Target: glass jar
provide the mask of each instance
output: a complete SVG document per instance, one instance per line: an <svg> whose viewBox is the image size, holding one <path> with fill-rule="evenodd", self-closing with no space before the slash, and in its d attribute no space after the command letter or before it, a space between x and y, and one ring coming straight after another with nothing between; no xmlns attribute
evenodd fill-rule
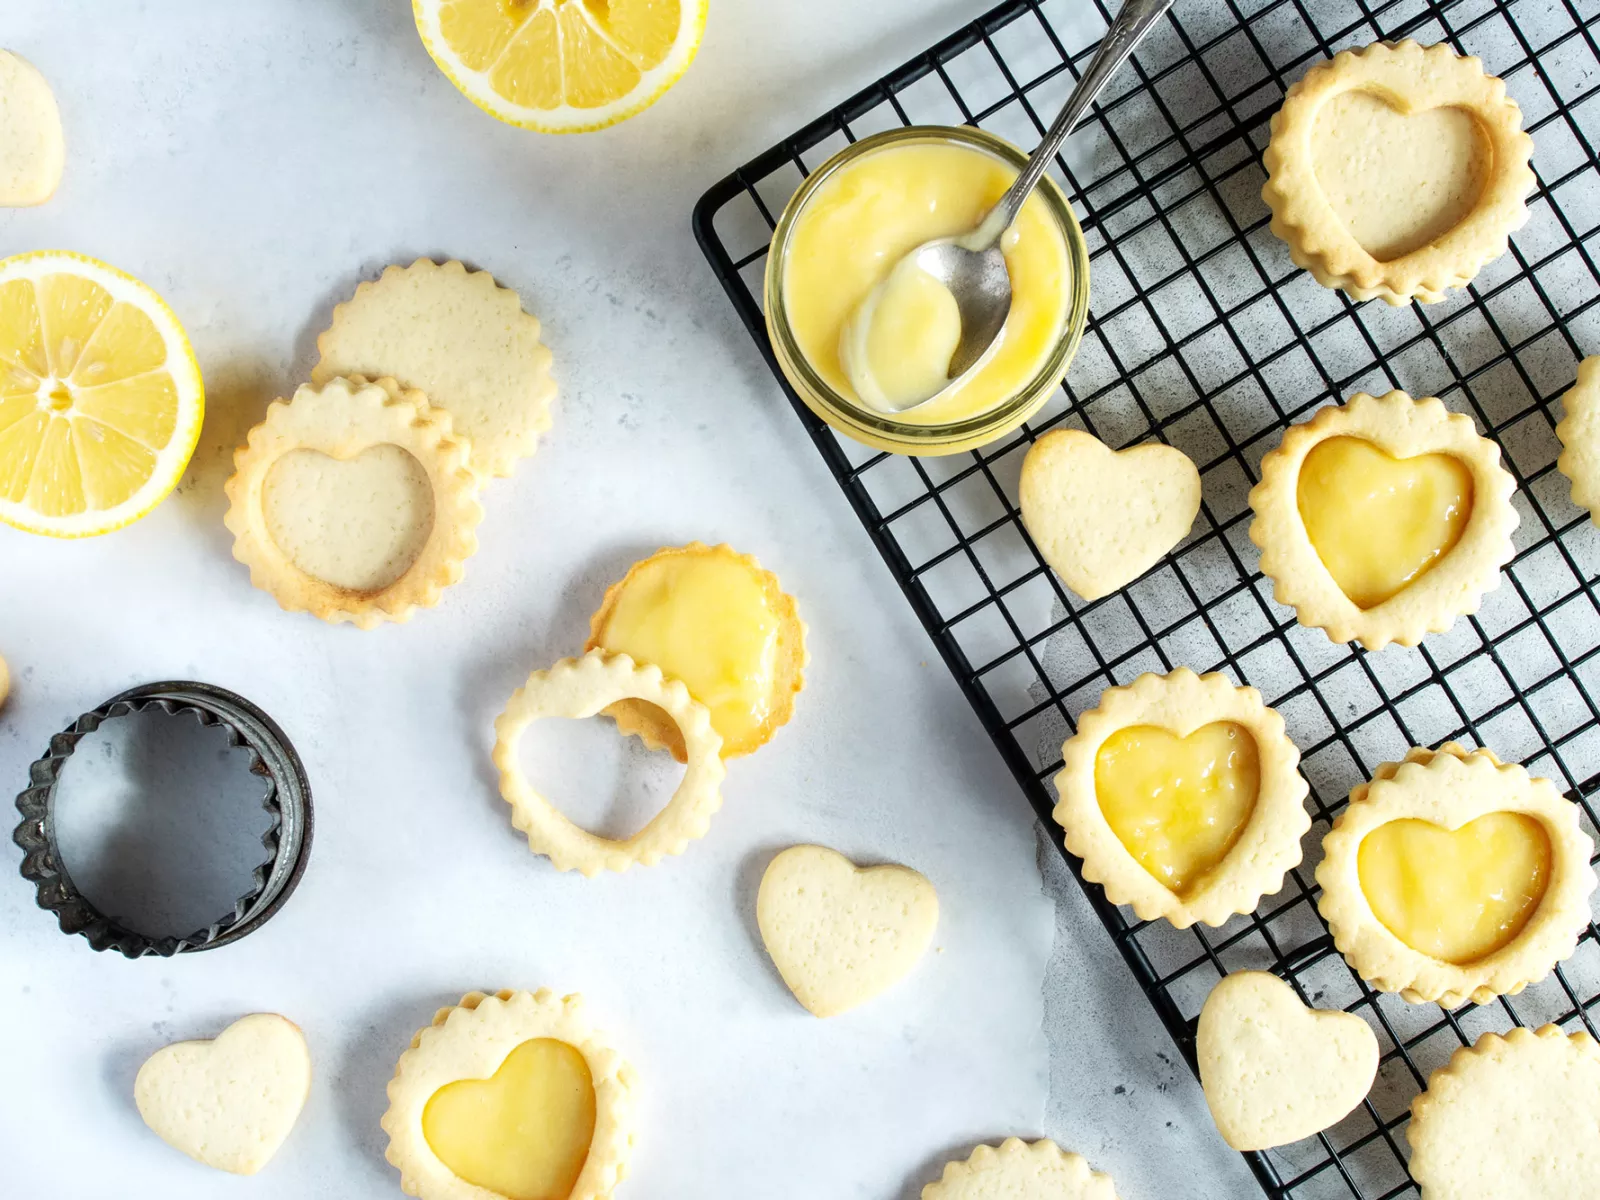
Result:
<svg viewBox="0 0 1600 1200"><path fill-rule="evenodd" d="M872 409L839 393L812 367L790 327L785 300L785 272L788 252L800 216L819 188L843 167L877 150L913 144L956 144L984 152L1020 173L1028 158L1022 151L990 133L971 127L910 127L882 132L848 146L813 172L789 201L775 229L765 273L764 304L768 335L785 376L809 409L833 429L867 445L890 452L918 455L940 455L978 448L1010 432L1039 409L1059 385L1077 349L1089 312L1089 258L1082 231L1060 187L1047 175L1034 192L1055 222L1066 246L1070 295L1066 314L1049 353L1033 377L1008 398L974 415L940 424L920 424Z"/></svg>

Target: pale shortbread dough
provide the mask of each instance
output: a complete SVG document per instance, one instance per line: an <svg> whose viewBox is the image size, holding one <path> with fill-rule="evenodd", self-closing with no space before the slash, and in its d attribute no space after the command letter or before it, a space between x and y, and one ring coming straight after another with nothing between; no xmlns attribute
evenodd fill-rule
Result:
<svg viewBox="0 0 1600 1200"><path fill-rule="evenodd" d="M1240 1151L1266 1149L1299 1141L1336 1124L1360 1103L1371 1087L1379 1061L1379 1044L1371 1028L1358 1016L1340 1011L1322 1011L1306 1007L1289 984L1267 972L1243 971L1225 976L1208 996L1199 1019L1196 1050L1203 1090L1218 1130L1231 1147Z"/></svg>
<svg viewBox="0 0 1600 1200"><path fill-rule="evenodd" d="M1600 525L1600 354L1584 359L1578 368L1576 384L1563 395L1564 417L1555 429L1564 449L1557 460L1558 469L1570 480L1573 503L1589 510L1592 520Z"/></svg>
<svg viewBox="0 0 1600 1200"><path fill-rule="evenodd" d="M912 970L931 942L938 920L938 899L932 884L918 872L896 864L859 868L833 849L804 844L783 851L767 866L757 896L757 918L763 941L782 978L803 1006L818 1017L835 1016L870 1000L898 982Z"/></svg>
<svg viewBox="0 0 1600 1200"><path fill-rule="evenodd" d="M60 182L64 166L64 138L59 110L47 80L32 64L10 51L0 50L0 207L34 206L51 198Z"/></svg>
<svg viewBox="0 0 1600 1200"><path fill-rule="evenodd" d="M1060 1150L1052 1141L1043 1140L1030 1144L1010 1137L997 1148L980 1145L966 1161L947 1164L940 1180L924 1187L920 1200L1118 1200L1110 1177L1091 1170L1081 1155Z"/></svg>
<svg viewBox="0 0 1600 1200"><path fill-rule="evenodd" d="M302 1030L282 1016L263 1013L242 1017L212 1041L182 1041L159 1050L144 1063L136 1078L134 1091L137 1107L146 1124L169 1144L205 1165L236 1174L253 1175L268 1163L290 1133L310 1091L311 1057Z"/></svg>
<svg viewBox="0 0 1600 1200"><path fill-rule="evenodd" d="M1024 459L1019 490L1022 522L1047 562L1072 590L1086 600L1094 600L1118 590L1142 576L1187 535L1198 512L1201 499L1201 479L1193 462L1183 452L1155 442L1115 452L1086 432L1059 429L1040 438Z"/></svg>

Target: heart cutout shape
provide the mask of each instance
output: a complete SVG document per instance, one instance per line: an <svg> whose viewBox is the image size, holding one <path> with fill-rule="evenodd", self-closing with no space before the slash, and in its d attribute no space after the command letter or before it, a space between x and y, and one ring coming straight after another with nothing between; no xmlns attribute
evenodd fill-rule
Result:
<svg viewBox="0 0 1600 1200"><path fill-rule="evenodd" d="M236 1021L214 1040L179 1042L157 1051L139 1069L134 1090L136 1105L145 1123L169 1144L205 1165L235 1174L254 1175L273 1157L292 1129L310 1091L311 1057L302 1032L291 1021L274 1014L253 1014Z"/></svg>
<svg viewBox="0 0 1600 1200"><path fill-rule="evenodd" d="M1489 813L1453 830L1416 818L1395 820L1377 827L1363 839L1358 852L1358 874L1363 892L1377 919L1406 945L1433 958L1458 965L1479 961L1516 939L1541 902L1549 882L1552 852L1549 837L1540 821L1522 813Z"/></svg>
<svg viewBox="0 0 1600 1200"><path fill-rule="evenodd" d="M489 1079L463 1079L443 1086L428 1100L422 1115L423 1134L433 1152L455 1176L508 1200L567 1200L583 1170L593 1140L597 1108L596 1094L589 1066L581 1050L554 1038L535 1038L516 1046Z"/></svg>
<svg viewBox="0 0 1600 1200"><path fill-rule="evenodd" d="M1319 109L1311 136L1311 152L1317 182L1348 234L1377 261L1386 264L1435 242L1464 221L1477 206L1493 166L1493 148L1478 118L1467 108L1448 106L1415 110L1398 108L1390 97L1374 90L1354 89L1332 97Z"/></svg>
<svg viewBox="0 0 1600 1200"><path fill-rule="evenodd" d="M777 855L764 873L757 897L757 920L765 946L786 985L805 1008L820 1018L838 1015L879 995L908 974L927 949L938 921L938 898L932 885L922 874L901 865L881 865L861 869L837 852L821 846L795 846Z"/></svg>
<svg viewBox="0 0 1600 1200"><path fill-rule="evenodd" d="M1218 1130L1231 1147L1241 1151L1266 1149L1298 1141L1333 1126L1360 1103L1371 1087L1380 1058L1377 1037L1363 1019L1350 1013L1307 1009L1290 985L1270 973L1246 971L1226 975L1208 996L1198 1022L1196 1053L1203 1091Z"/></svg>
<svg viewBox="0 0 1600 1200"><path fill-rule="evenodd" d="M1432 453L1397 459L1362 438L1344 436L1325 439L1312 448L1301 465L1296 489L1298 510L1313 548L1342 592L1358 607L1367 611L1399 594L1443 559L1458 543L1470 519L1473 502L1473 476L1468 466L1449 454Z"/></svg>
<svg viewBox="0 0 1600 1200"><path fill-rule="evenodd" d="M1022 521L1044 559L1071 589L1086 600L1095 600L1127 585L1151 568L1187 535L1199 510L1202 483L1192 460L1172 447L1151 443L1116 452L1085 432L1059 429L1039 439L1024 459L1019 490Z"/></svg>
<svg viewBox="0 0 1600 1200"><path fill-rule="evenodd" d="M1228 855L1254 812L1260 789L1259 747L1250 731L1236 722L1221 721L1208 724L1183 737L1155 725L1133 725L1117 730L1101 744L1095 759L1095 793L1106 822L1136 861L1163 886L1184 898Z"/></svg>
<svg viewBox="0 0 1600 1200"><path fill-rule="evenodd" d="M312 449L295 449L278 458L266 475L261 498L268 535L296 567L313 578L354 593L373 593L383 590L405 575L427 544L434 522L434 492L426 470L418 460L399 445L382 444L369 447L352 458L340 459Z"/></svg>

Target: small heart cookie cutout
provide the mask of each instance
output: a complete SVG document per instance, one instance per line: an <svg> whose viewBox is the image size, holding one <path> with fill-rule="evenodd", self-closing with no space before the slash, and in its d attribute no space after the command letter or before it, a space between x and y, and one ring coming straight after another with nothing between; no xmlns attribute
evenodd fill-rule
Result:
<svg viewBox="0 0 1600 1200"><path fill-rule="evenodd" d="M1202 489L1199 473L1190 458L1170 446L1150 443L1115 452L1087 432L1058 429L1040 438L1026 456L1021 472L1020 505L1023 523L1047 563L1077 595L1092 601L1123 588L1150 569L1187 535L1199 510Z"/></svg>
<svg viewBox="0 0 1600 1200"><path fill-rule="evenodd" d="M1247 971L1226 975L1207 998L1199 1020L1196 1049L1203 1090L1217 1128L1229 1145L1239 1151L1268 1149L1298 1141L1334 1125L1358 1105L1370 1090L1380 1058L1376 1036L1364 1020L1346 1012L1309 1009L1303 1005L1291 986L1270 973Z"/></svg>
<svg viewBox="0 0 1600 1200"><path fill-rule="evenodd" d="M800 1003L818 1018L837 1015L866 1002L891 987L911 971L931 941L938 919L938 899L932 884L918 872L896 864L859 868L844 856L826 847L803 845L784 850L767 867L757 897L757 918L763 941L782 978Z"/></svg>
<svg viewBox="0 0 1600 1200"><path fill-rule="evenodd" d="M236 1021L214 1040L177 1042L156 1052L142 1066L135 1080L135 1102L145 1123L167 1143L205 1165L235 1174L254 1175L273 1157L290 1132L308 1096L311 1082L311 1060L305 1039L299 1027L277 1014L253 1014Z"/></svg>

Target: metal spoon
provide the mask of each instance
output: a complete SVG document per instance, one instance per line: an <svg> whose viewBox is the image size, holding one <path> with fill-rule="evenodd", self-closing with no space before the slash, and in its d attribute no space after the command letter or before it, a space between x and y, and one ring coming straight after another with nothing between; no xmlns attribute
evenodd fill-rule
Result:
<svg viewBox="0 0 1600 1200"><path fill-rule="evenodd" d="M946 372L948 382L933 395L895 411L906 412L935 401L957 387L986 362L996 348L1011 306L1011 281L999 243L1070 132L1156 22L1176 0L1125 0L1089 65L1059 115L1011 187L971 233L929 241L905 256L951 291L960 317L961 335ZM850 321L862 330L870 328L871 314L884 289L881 283L863 302ZM857 374L868 375L863 358L853 355L847 366L855 385ZM868 378L856 391L882 394Z"/></svg>

